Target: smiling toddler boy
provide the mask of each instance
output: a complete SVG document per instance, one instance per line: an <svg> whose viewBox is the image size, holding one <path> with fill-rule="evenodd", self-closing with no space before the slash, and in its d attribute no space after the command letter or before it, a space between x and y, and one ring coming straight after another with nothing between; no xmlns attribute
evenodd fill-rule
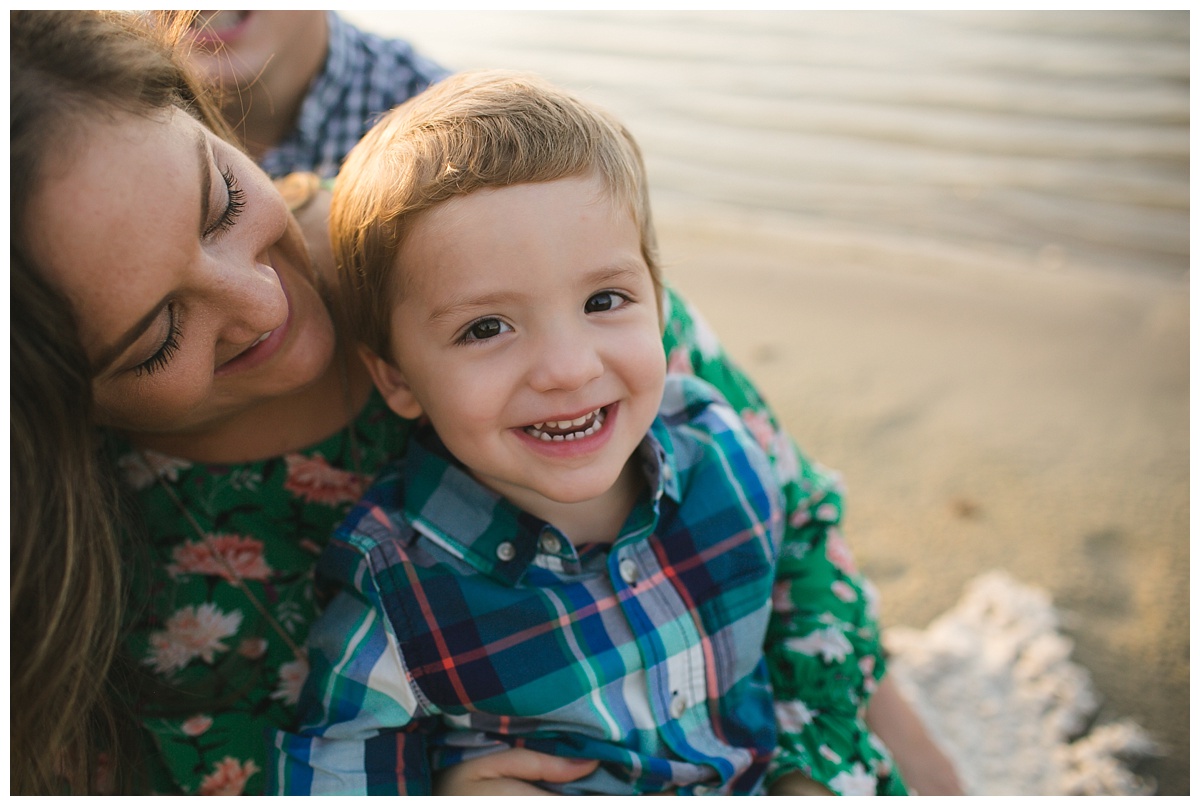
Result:
<svg viewBox="0 0 1200 806"><path fill-rule="evenodd" d="M337 182L330 221L347 314L378 390L397 415L421 420L402 458L384 472L340 529L319 565L320 582L339 591L309 636L311 672L301 698L299 731L275 736L274 785L283 793L430 793L432 773L477 755L515 746L602 762L595 772L558 790L567 793L758 793L776 744L773 703L762 649L782 528L778 484L754 437L713 389L691 376L667 376L661 329L662 292L641 155L627 131L604 112L535 77L498 70L455 75L394 110L351 152Z"/></svg>

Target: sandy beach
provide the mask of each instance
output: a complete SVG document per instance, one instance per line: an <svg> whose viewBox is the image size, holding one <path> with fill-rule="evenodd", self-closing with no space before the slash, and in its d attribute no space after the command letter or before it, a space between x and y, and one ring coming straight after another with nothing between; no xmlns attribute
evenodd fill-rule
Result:
<svg viewBox="0 0 1200 806"><path fill-rule="evenodd" d="M1164 755L1137 766L1165 795L1190 792L1189 346L1188 13L788 14L611 13L419 14L372 12L347 15L368 28L407 38L426 54L451 67L504 66L536 70L602 102L624 119L645 148L666 275L704 314L728 350L757 382L805 453L842 473L849 491L846 532L860 565L881 592L883 624L921 627L955 603L969 580L993 568L1049 593L1102 702L1097 720L1133 719L1159 743Z"/></svg>
<svg viewBox="0 0 1200 806"><path fill-rule="evenodd" d="M761 385L788 428L810 455L842 472L849 490L846 529L863 570L881 591L883 624L921 626L955 603L969 579L995 567L1049 591L1075 644L1074 659L1089 671L1103 703L1100 719L1133 718L1163 744L1168 756L1143 764L1138 771L1157 778L1161 794L1189 791L1188 300L1186 289L1152 282L1100 281L1095 277L968 274L949 266L911 274L873 269L849 256L814 256L786 234L746 233L746 228L696 223L662 222L674 282L701 309L732 353Z"/></svg>

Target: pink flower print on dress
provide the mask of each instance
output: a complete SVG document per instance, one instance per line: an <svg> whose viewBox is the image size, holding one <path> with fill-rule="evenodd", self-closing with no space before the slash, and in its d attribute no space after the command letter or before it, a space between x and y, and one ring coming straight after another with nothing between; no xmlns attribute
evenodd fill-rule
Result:
<svg viewBox="0 0 1200 806"><path fill-rule="evenodd" d="M242 762L231 756L227 756L217 763L213 771L202 779L198 792L201 795L214 795L235 796L243 794L247 780L260 770L252 759Z"/></svg>
<svg viewBox="0 0 1200 806"><path fill-rule="evenodd" d="M691 363L688 351L681 347L677 347L671 351L667 364L667 372L673 374L694 375L694 369Z"/></svg>
<svg viewBox="0 0 1200 806"><path fill-rule="evenodd" d="M212 717L205 714L198 714L186 720L181 724L180 728L183 733L190 737L197 737L207 732L213 723Z"/></svg>
<svg viewBox="0 0 1200 806"><path fill-rule="evenodd" d="M858 599L857 593L852 586L841 580L835 580L831 586L831 590L834 595L843 602L852 603Z"/></svg>
<svg viewBox="0 0 1200 806"><path fill-rule="evenodd" d="M206 603L196 607L186 606L175 612L167 621L165 630L153 632L150 636L150 652L142 663L152 666L157 673L168 675L184 668L196 658L211 664L217 652L227 651L229 647L222 641L238 632L243 616L240 610L225 614L212 603Z"/></svg>
<svg viewBox="0 0 1200 806"><path fill-rule="evenodd" d="M741 418L760 446L766 452L771 448L775 437L775 430L766 412L749 409L744 409L740 414Z"/></svg>
<svg viewBox="0 0 1200 806"><path fill-rule="evenodd" d="M791 586L789 580L781 580L775 582L772 588L772 610L777 613L784 614L794 612L796 608L790 594Z"/></svg>
<svg viewBox="0 0 1200 806"><path fill-rule="evenodd" d="M172 553L173 563L166 568L172 577L187 574L219 576L231 584L236 583L238 579L264 581L270 578L272 571L263 556L263 543L257 539L233 534L211 534L206 541L194 541L175 547Z"/></svg>
<svg viewBox="0 0 1200 806"><path fill-rule="evenodd" d="M819 754L827 760L835 764L841 763L842 757L835 751L827 745L823 744L818 747Z"/></svg>
<svg viewBox="0 0 1200 806"><path fill-rule="evenodd" d="M847 575L855 575L857 570L853 554L838 529L831 528L827 531L826 546L826 556L830 563Z"/></svg>
<svg viewBox="0 0 1200 806"><path fill-rule="evenodd" d="M239 644L237 650L238 654L250 660L256 660L264 656L268 648L268 644L267 640L261 637L250 637L242 640Z"/></svg>
<svg viewBox="0 0 1200 806"><path fill-rule="evenodd" d="M362 480L353 473L332 467L319 453L309 457L298 454L291 454L285 457L288 475L284 485L285 489L309 502L331 505L357 501L363 491Z"/></svg>
<svg viewBox="0 0 1200 806"><path fill-rule="evenodd" d="M868 655L859 659L858 664L863 677L863 687L865 692L869 695L873 694L876 689L878 684L874 675L876 660L874 656ZM865 711L865 703L863 707Z"/></svg>

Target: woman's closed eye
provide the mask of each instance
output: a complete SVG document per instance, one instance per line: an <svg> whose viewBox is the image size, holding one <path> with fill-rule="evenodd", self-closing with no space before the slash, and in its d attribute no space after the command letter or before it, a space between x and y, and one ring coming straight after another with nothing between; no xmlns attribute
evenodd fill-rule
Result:
<svg viewBox="0 0 1200 806"><path fill-rule="evenodd" d="M204 233L205 237L222 234L232 227L245 206L245 191L239 185L231 169L225 168L220 172L227 189L227 202L219 217Z"/></svg>
<svg viewBox="0 0 1200 806"><path fill-rule="evenodd" d="M134 374L139 377L144 374L152 375L167 365L180 347L181 330L175 306L173 302L167 306L168 318L168 324L167 335L153 355L133 368Z"/></svg>

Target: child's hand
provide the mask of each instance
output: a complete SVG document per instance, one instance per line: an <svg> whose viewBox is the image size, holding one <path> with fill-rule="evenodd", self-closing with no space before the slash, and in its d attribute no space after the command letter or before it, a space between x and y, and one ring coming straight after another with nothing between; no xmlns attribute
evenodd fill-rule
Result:
<svg viewBox="0 0 1200 806"><path fill-rule="evenodd" d="M434 780L434 795L552 795L552 793L535 785L539 781L562 783L574 781L591 773L597 768L599 760L592 760L556 757L521 748L516 748L495 753L458 764L437 774Z"/></svg>

